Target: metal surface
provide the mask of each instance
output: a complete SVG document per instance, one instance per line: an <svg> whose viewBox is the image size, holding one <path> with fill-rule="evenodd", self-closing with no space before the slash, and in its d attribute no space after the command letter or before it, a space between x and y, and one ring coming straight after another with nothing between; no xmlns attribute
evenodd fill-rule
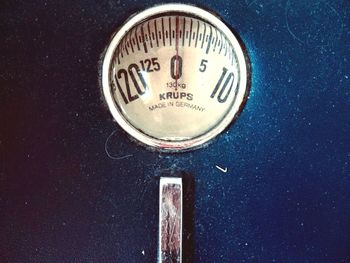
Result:
<svg viewBox="0 0 350 263"><path fill-rule="evenodd" d="M185 171L193 177L195 188L190 190L184 185L183 191L193 194L193 207L183 213L192 212L189 231L184 234L184 243L193 240L190 246L184 245L183 262L281 262L286 263L327 262L346 263L350 261L350 180L349 155L350 111L349 107L350 65L350 12L349 1L282 0L274 1L185 1L217 12L230 26L234 27L246 45L252 63L252 81L250 97L235 125L223 133L207 148L175 155L153 152L131 142L127 135L113 121L103 100L99 80L100 58L114 30L132 14L164 1L1 1L0 8L0 245L1 262L157 262L159 176L176 171Z"/></svg>
<svg viewBox="0 0 350 263"><path fill-rule="evenodd" d="M158 243L159 247L158 252L158 263L182 263L182 236L183 226L182 228L183 220L183 199L182 178L162 177L160 178L159 197L159 225L158 229L159 235Z"/></svg>

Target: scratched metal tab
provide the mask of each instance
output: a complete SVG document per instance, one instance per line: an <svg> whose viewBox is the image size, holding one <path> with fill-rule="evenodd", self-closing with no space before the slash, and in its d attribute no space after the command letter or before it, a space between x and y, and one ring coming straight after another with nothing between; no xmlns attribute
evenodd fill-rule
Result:
<svg viewBox="0 0 350 263"><path fill-rule="evenodd" d="M182 182L181 178L168 178L164 177L160 179L159 214L159 263L182 263Z"/></svg>

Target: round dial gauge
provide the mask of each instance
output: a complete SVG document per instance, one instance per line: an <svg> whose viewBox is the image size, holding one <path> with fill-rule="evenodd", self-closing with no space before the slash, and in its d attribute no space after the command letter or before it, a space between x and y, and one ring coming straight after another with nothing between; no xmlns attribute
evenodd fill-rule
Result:
<svg viewBox="0 0 350 263"><path fill-rule="evenodd" d="M114 118L124 130L139 141L150 146L165 150L185 150L197 147L208 141L224 130L239 112L249 90L249 65L242 47L240 43L230 29L217 17L211 13L200 8L189 5L179 4L168 4L150 8L130 18L118 31L111 40L104 57L102 72L103 91L109 108Z"/></svg>

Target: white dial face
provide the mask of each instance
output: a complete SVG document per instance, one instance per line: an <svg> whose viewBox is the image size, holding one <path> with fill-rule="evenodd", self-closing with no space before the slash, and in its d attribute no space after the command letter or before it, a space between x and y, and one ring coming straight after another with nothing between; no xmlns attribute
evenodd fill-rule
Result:
<svg viewBox="0 0 350 263"><path fill-rule="evenodd" d="M143 143L166 150L182 150L196 147L210 140L227 127L239 111L247 93L248 88L248 79L247 64L241 46L228 27L215 16L204 10L193 6L177 5L163 5L149 9L133 17L117 32L106 52L103 68L103 82L104 94L109 107L115 119L127 132Z"/></svg>

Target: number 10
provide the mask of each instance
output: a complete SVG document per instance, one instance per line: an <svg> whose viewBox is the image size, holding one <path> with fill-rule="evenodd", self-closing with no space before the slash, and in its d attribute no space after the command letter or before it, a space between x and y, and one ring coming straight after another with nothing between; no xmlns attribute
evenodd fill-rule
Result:
<svg viewBox="0 0 350 263"><path fill-rule="evenodd" d="M234 82L234 76L233 72L230 72L226 78L226 79L222 87L221 88L220 87L225 77L228 70L226 67L223 67L223 71L218 82L215 87L210 97L213 98L215 97L217 92L220 90L219 95L218 93L217 99L219 103L225 103L232 89ZM230 82L230 85L228 90L226 93L226 95L224 95L226 89L229 84Z"/></svg>

